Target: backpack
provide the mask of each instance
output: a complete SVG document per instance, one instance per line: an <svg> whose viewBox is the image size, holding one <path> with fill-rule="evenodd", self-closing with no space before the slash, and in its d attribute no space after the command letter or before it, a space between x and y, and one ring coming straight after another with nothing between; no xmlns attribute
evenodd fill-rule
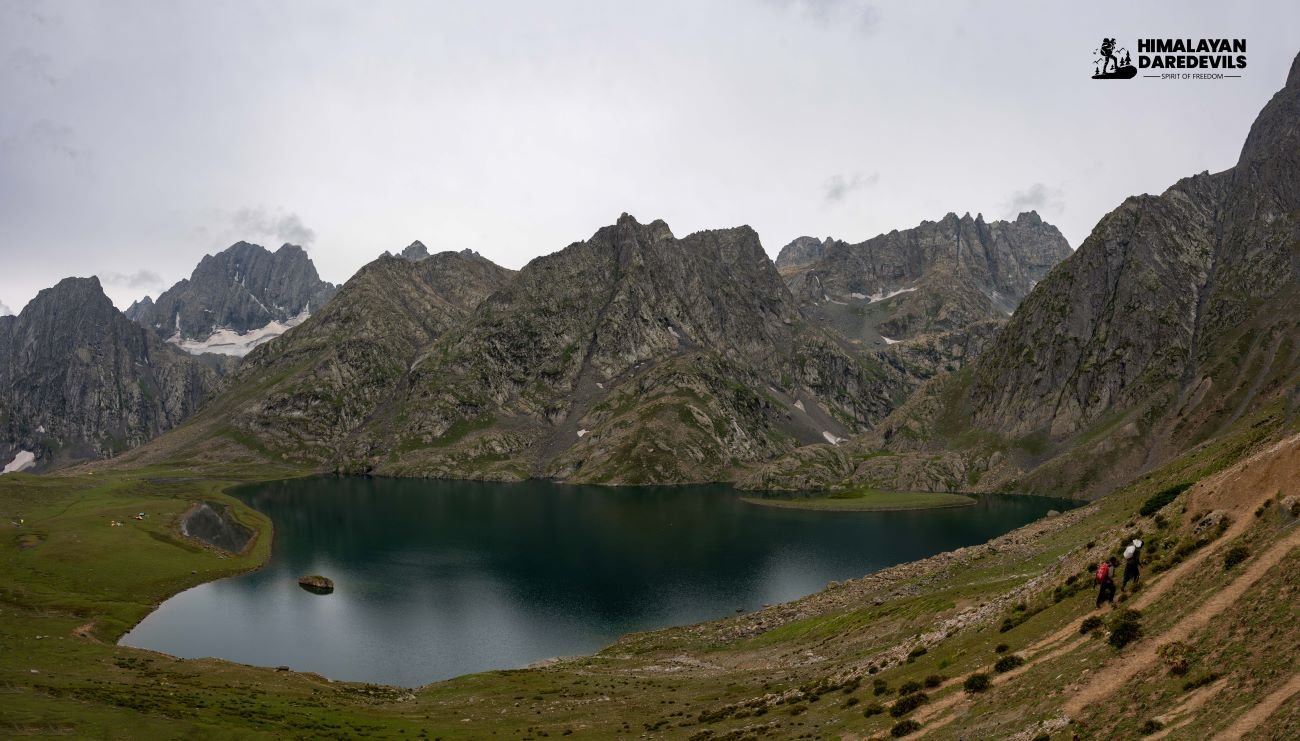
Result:
<svg viewBox="0 0 1300 741"><path fill-rule="evenodd" d="M1110 564L1107 562L1103 562L1097 567L1095 579L1098 584L1104 583L1108 579L1110 568Z"/></svg>

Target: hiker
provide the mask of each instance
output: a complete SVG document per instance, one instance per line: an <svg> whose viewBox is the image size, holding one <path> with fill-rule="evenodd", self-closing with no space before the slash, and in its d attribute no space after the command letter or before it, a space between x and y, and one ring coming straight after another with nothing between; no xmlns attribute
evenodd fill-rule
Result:
<svg viewBox="0 0 1300 741"><path fill-rule="evenodd" d="M1099 609L1104 602L1109 602L1113 608L1116 589L1113 577L1114 571L1118 564L1114 556L1099 564L1095 573L1095 580L1100 585L1095 607Z"/></svg>
<svg viewBox="0 0 1300 741"><path fill-rule="evenodd" d="M1124 552L1125 561L1125 565L1123 577L1122 588L1126 588L1130 580L1137 584L1140 576L1139 569L1140 550L1143 544L1140 539L1134 539L1126 548Z"/></svg>

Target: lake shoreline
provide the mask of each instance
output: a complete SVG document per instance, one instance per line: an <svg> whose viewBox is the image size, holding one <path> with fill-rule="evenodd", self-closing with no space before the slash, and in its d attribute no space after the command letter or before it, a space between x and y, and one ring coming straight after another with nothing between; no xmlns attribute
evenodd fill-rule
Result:
<svg viewBox="0 0 1300 741"><path fill-rule="evenodd" d="M827 512L888 512L919 511L968 507L979 503L975 497L960 494L917 492L898 494L867 494L859 496L838 497L834 495L798 498L741 496L740 500L747 504L772 508ZM886 498L898 495L903 501L891 502Z"/></svg>

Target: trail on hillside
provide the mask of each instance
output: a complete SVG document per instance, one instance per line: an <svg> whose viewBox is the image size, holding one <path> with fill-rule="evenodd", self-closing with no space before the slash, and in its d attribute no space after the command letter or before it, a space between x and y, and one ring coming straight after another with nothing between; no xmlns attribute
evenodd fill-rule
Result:
<svg viewBox="0 0 1300 741"><path fill-rule="evenodd" d="M1227 685L1227 680L1222 678L1210 684L1195 690L1169 712L1161 714L1157 719L1166 724L1163 729L1147 737L1149 741L1157 741L1191 723L1196 717L1196 713L1203 707ZM1176 722L1170 722L1176 718L1182 718Z"/></svg>
<svg viewBox="0 0 1300 741"><path fill-rule="evenodd" d="M1184 638L1205 625L1237 600L1242 594L1300 543L1299 530L1292 533L1255 559L1227 586L1161 635L1152 637L1141 646L1100 672L1065 704L1064 712L1072 718L1093 702L1108 695L1156 658L1157 645ZM1277 443L1226 470L1198 482L1189 492L1189 499L1207 499L1234 515L1232 523L1218 539L1221 544L1247 532L1255 519L1241 516L1272 499L1278 480L1290 480L1300 468L1300 435L1294 435ZM1082 621L1094 612L1090 611L1026 648L1022 653L1028 660L1024 665L993 678L995 686L1010 681L1037 666L1072 651L1089 639L1078 632ZM1143 609L1164 595L1186 575L1201 567L1217 550L1207 547L1147 583L1128 604L1135 609ZM959 691L921 707L914 717L921 722L954 710L923 729L923 736L946 726L962 715L955 707L970 697ZM957 680L949 680L943 686L955 684Z"/></svg>
<svg viewBox="0 0 1300 741"><path fill-rule="evenodd" d="M1163 633L1144 642L1132 652L1122 655L1067 701L1064 707L1065 712L1072 717L1090 705L1114 694L1116 688L1123 685L1142 669L1156 661L1159 646L1175 641L1185 640L1194 632L1202 628L1234 603L1252 586L1283 559L1291 550L1300 546L1300 530L1295 530L1254 560L1244 571L1224 588L1199 605L1194 610Z"/></svg>
<svg viewBox="0 0 1300 741"><path fill-rule="evenodd" d="M1287 683L1266 697L1259 703L1240 716L1230 725L1214 737L1214 741L1226 741L1239 739L1257 727L1300 690L1300 674L1294 674Z"/></svg>

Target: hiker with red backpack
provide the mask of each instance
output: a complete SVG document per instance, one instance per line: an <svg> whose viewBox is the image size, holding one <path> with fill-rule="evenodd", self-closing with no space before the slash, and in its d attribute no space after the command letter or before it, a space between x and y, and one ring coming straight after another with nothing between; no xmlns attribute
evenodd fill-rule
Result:
<svg viewBox="0 0 1300 741"><path fill-rule="evenodd" d="M1100 586L1095 606L1098 610L1104 602L1109 602L1113 608L1116 589L1113 575L1118 564L1116 558L1112 557L1098 565L1095 574L1095 581Z"/></svg>

